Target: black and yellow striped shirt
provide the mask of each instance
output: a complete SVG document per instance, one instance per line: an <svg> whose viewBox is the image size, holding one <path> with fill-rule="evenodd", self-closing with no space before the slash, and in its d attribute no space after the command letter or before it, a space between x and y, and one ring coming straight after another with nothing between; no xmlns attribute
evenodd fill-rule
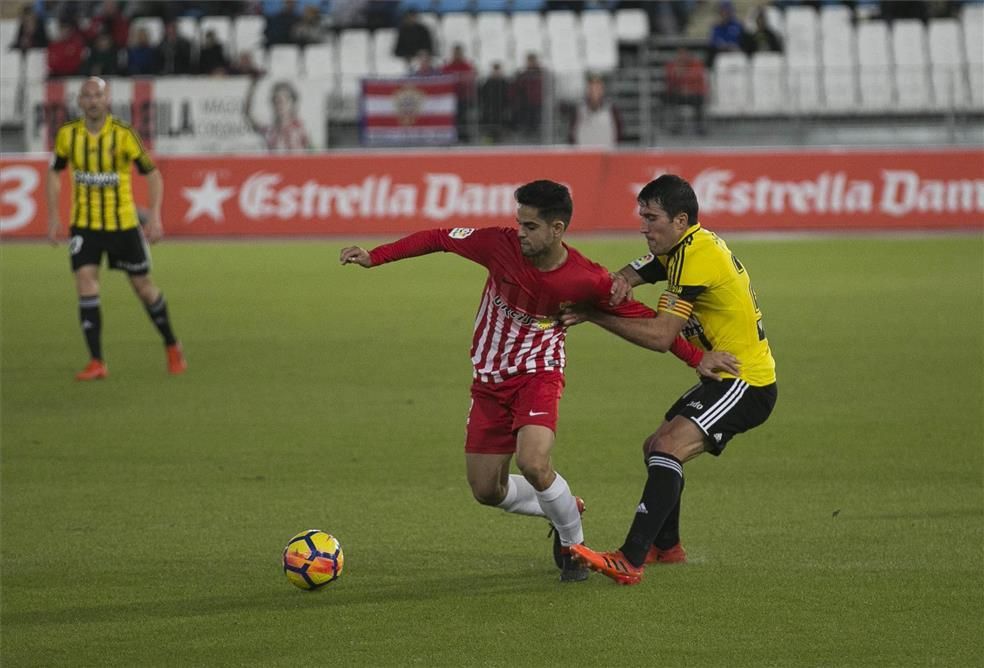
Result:
<svg viewBox="0 0 984 668"><path fill-rule="evenodd" d="M86 129L84 118L61 125L56 136L52 168L59 171L67 165L72 169L72 209L70 219L72 227L93 230L118 231L135 228L139 224L131 186L131 167L134 162L142 174L150 173L156 168L133 128L109 115L100 131L94 135Z"/></svg>
<svg viewBox="0 0 984 668"><path fill-rule="evenodd" d="M741 379L753 386L763 386L776 382L775 362L766 336L760 309L746 269L730 250L724 241L698 224L691 227L667 255L654 256L649 254L630 264L646 282L668 281L667 291L660 298L657 311L679 317L687 321L682 333L690 342L707 350L722 350L734 354L741 362Z"/></svg>

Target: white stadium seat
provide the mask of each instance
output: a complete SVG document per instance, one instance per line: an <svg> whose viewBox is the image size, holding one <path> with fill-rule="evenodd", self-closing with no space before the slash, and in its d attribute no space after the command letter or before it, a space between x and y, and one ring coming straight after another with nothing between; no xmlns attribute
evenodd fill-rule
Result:
<svg viewBox="0 0 984 668"><path fill-rule="evenodd" d="M857 31L857 44L858 50L860 105L863 110L881 112L889 110L894 105L888 25L879 19L859 23Z"/></svg>
<svg viewBox="0 0 984 668"><path fill-rule="evenodd" d="M344 102L353 103L359 95L361 79L371 74L370 53L370 36L368 30L360 29L344 30L340 35L338 49L339 89Z"/></svg>
<svg viewBox="0 0 984 668"><path fill-rule="evenodd" d="M303 53L303 69L305 77L310 79L334 82L337 71L337 59L334 42L318 44L313 44L305 47Z"/></svg>
<svg viewBox="0 0 984 668"><path fill-rule="evenodd" d="M748 111L750 99L749 68L748 60L744 53L738 52L724 52L716 55L712 70L712 102L709 110L712 115L725 116L743 115Z"/></svg>
<svg viewBox="0 0 984 668"><path fill-rule="evenodd" d="M921 20L915 19L895 20L892 27L892 48L894 64L894 79L896 87L896 101L899 109L921 111L930 108L930 87L928 57L925 28Z"/></svg>
<svg viewBox="0 0 984 668"><path fill-rule="evenodd" d="M373 72L379 76L400 76L407 74L407 67L404 60L395 56L393 51L397 37L397 30L393 28L376 30L373 36L372 50L373 54Z"/></svg>
<svg viewBox="0 0 984 668"><path fill-rule="evenodd" d="M197 48L200 38L198 21L192 17L181 17L176 20L176 27L179 35L192 42L194 48Z"/></svg>
<svg viewBox="0 0 984 668"><path fill-rule="evenodd" d="M856 31L850 20L849 12L829 11L827 9L847 9L841 6L825 7L821 15L820 32L822 87L825 110L829 112L843 112L855 110L858 103L857 88L857 50Z"/></svg>
<svg viewBox="0 0 984 668"><path fill-rule="evenodd" d="M514 59L511 57L512 49L510 41L510 32L506 15L499 12L480 13L476 20L477 49L476 68L479 74L483 76L491 71L493 62L502 63L504 71L509 72Z"/></svg>
<svg viewBox="0 0 984 668"><path fill-rule="evenodd" d="M48 71L46 50L42 49L32 49L27 52L24 65L25 77L27 85L40 85L47 77Z"/></svg>
<svg viewBox="0 0 984 668"><path fill-rule="evenodd" d="M984 110L984 3L966 3L963 8L961 19L963 34L963 43L967 62L968 80L971 97L971 106L977 110Z"/></svg>
<svg viewBox="0 0 984 668"><path fill-rule="evenodd" d="M275 77L297 77L300 70L301 58L300 48L296 45L290 44L278 44L271 47L268 51L268 61L269 75Z"/></svg>
<svg viewBox="0 0 984 668"><path fill-rule="evenodd" d="M233 28L232 47L236 53L244 51L254 51L265 46L264 32L266 23L264 17L260 15L241 15L234 19Z"/></svg>
<svg viewBox="0 0 984 668"><path fill-rule="evenodd" d="M938 109L963 109L969 104L968 91L964 76L965 66L964 53L961 47L962 40L960 25L956 19L932 19L929 24L928 35L928 43L933 91L933 104Z"/></svg>
<svg viewBox="0 0 984 668"><path fill-rule="evenodd" d="M0 49L3 53L7 53L7 49L13 42L16 38L18 30L19 22L17 19L0 19Z"/></svg>
<svg viewBox="0 0 984 668"><path fill-rule="evenodd" d="M647 13L643 9L628 8L615 10L615 35L619 42L633 44L641 43L649 37L650 27Z"/></svg>
<svg viewBox="0 0 984 668"><path fill-rule="evenodd" d="M418 20L430 30L434 43L435 55L445 56L447 46L444 42L440 16L432 12L423 12L418 14Z"/></svg>
<svg viewBox="0 0 984 668"><path fill-rule="evenodd" d="M787 110L787 96L783 80L785 60L781 54L772 52L759 52L752 55L750 70L751 82L751 111L756 114L765 115L773 115Z"/></svg>
<svg viewBox="0 0 984 668"><path fill-rule="evenodd" d="M787 9L784 17L786 33L785 42L785 50L787 65L786 72L789 100L793 110L810 112L820 109L819 61L819 36L820 24L815 10L808 6L792 6Z"/></svg>
<svg viewBox="0 0 984 668"><path fill-rule="evenodd" d="M549 48L547 63L553 74L554 89L558 98L564 101L575 101L583 97L585 86L584 50L579 39L580 31L576 15L569 11L555 11L547 14L546 23L546 30Z"/></svg>
<svg viewBox="0 0 984 668"><path fill-rule="evenodd" d="M514 51L514 65L521 68L525 63L527 54L535 53L543 63L547 58L547 49L545 27L544 21L539 13L531 12L513 14L511 22Z"/></svg>
<svg viewBox="0 0 984 668"><path fill-rule="evenodd" d="M584 60L586 69L591 71L606 73L614 71L618 65L618 50L611 13L606 11L585 11L581 15L582 33L585 46L585 56Z"/></svg>
<svg viewBox="0 0 984 668"><path fill-rule="evenodd" d="M133 42L137 31L143 29L147 31L149 41L151 45L156 45L160 43L162 39L164 30L163 20L158 17L140 17L133 20L130 25L129 32L129 39L131 43Z"/></svg>
<svg viewBox="0 0 984 668"><path fill-rule="evenodd" d="M462 44L466 59L473 63L476 62L476 51L475 20L469 13L448 13L442 17L442 43L441 54L444 58L448 57L454 44L458 43Z"/></svg>

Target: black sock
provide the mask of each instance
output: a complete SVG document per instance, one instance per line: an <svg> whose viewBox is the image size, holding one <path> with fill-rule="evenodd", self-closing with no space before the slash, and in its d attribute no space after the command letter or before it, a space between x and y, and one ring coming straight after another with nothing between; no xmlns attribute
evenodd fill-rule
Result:
<svg viewBox="0 0 984 668"><path fill-rule="evenodd" d="M172 345L176 343L176 339L172 331L166 304L163 294L160 294L158 300L150 305L146 306L147 313L162 336L166 345Z"/></svg>
<svg viewBox="0 0 984 668"><path fill-rule="evenodd" d="M665 550L672 548L680 542L679 529L680 506L682 499L682 493L685 486L685 479L681 481L680 497L663 524L653 543L658 549Z"/></svg>
<svg viewBox="0 0 984 668"><path fill-rule="evenodd" d="M674 508L679 502L683 479L682 463L670 454L655 452L648 456L648 477L637 512L621 550L631 564L638 566L642 566L649 549Z"/></svg>
<svg viewBox="0 0 984 668"><path fill-rule="evenodd" d="M98 295L79 296L79 314L80 324L92 359L102 360L101 343L101 321L100 300Z"/></svg>

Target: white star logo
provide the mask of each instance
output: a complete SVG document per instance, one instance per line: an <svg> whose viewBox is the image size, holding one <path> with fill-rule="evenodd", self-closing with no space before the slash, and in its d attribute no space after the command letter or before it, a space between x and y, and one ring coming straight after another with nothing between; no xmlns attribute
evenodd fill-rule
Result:
<svg viewBox="0 0 984 668"><path fill-rule="evenodd" d="M199 188L183 188L182 193L184 198L188 200L191 204L184 218L185 222L190 222L203 215L208 215L214 221L224 221L223 202L233 196L235 189L231 187L218 187L216 172L208 172Z"/></svg>

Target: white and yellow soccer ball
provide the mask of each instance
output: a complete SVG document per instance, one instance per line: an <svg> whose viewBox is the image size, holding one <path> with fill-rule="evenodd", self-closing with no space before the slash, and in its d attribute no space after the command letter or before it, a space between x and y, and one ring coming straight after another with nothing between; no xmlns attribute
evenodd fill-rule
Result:
<svg viewBox="0 0 984 668"><path fill-rule="evenodd" d="M330 534L314 529L309 529L294 536L288 543L284 550L282 559L284 572L288 580L297 587L306 590L318 589L336 580L342 573L344 561L343 551L338 540Z"/></svg>

